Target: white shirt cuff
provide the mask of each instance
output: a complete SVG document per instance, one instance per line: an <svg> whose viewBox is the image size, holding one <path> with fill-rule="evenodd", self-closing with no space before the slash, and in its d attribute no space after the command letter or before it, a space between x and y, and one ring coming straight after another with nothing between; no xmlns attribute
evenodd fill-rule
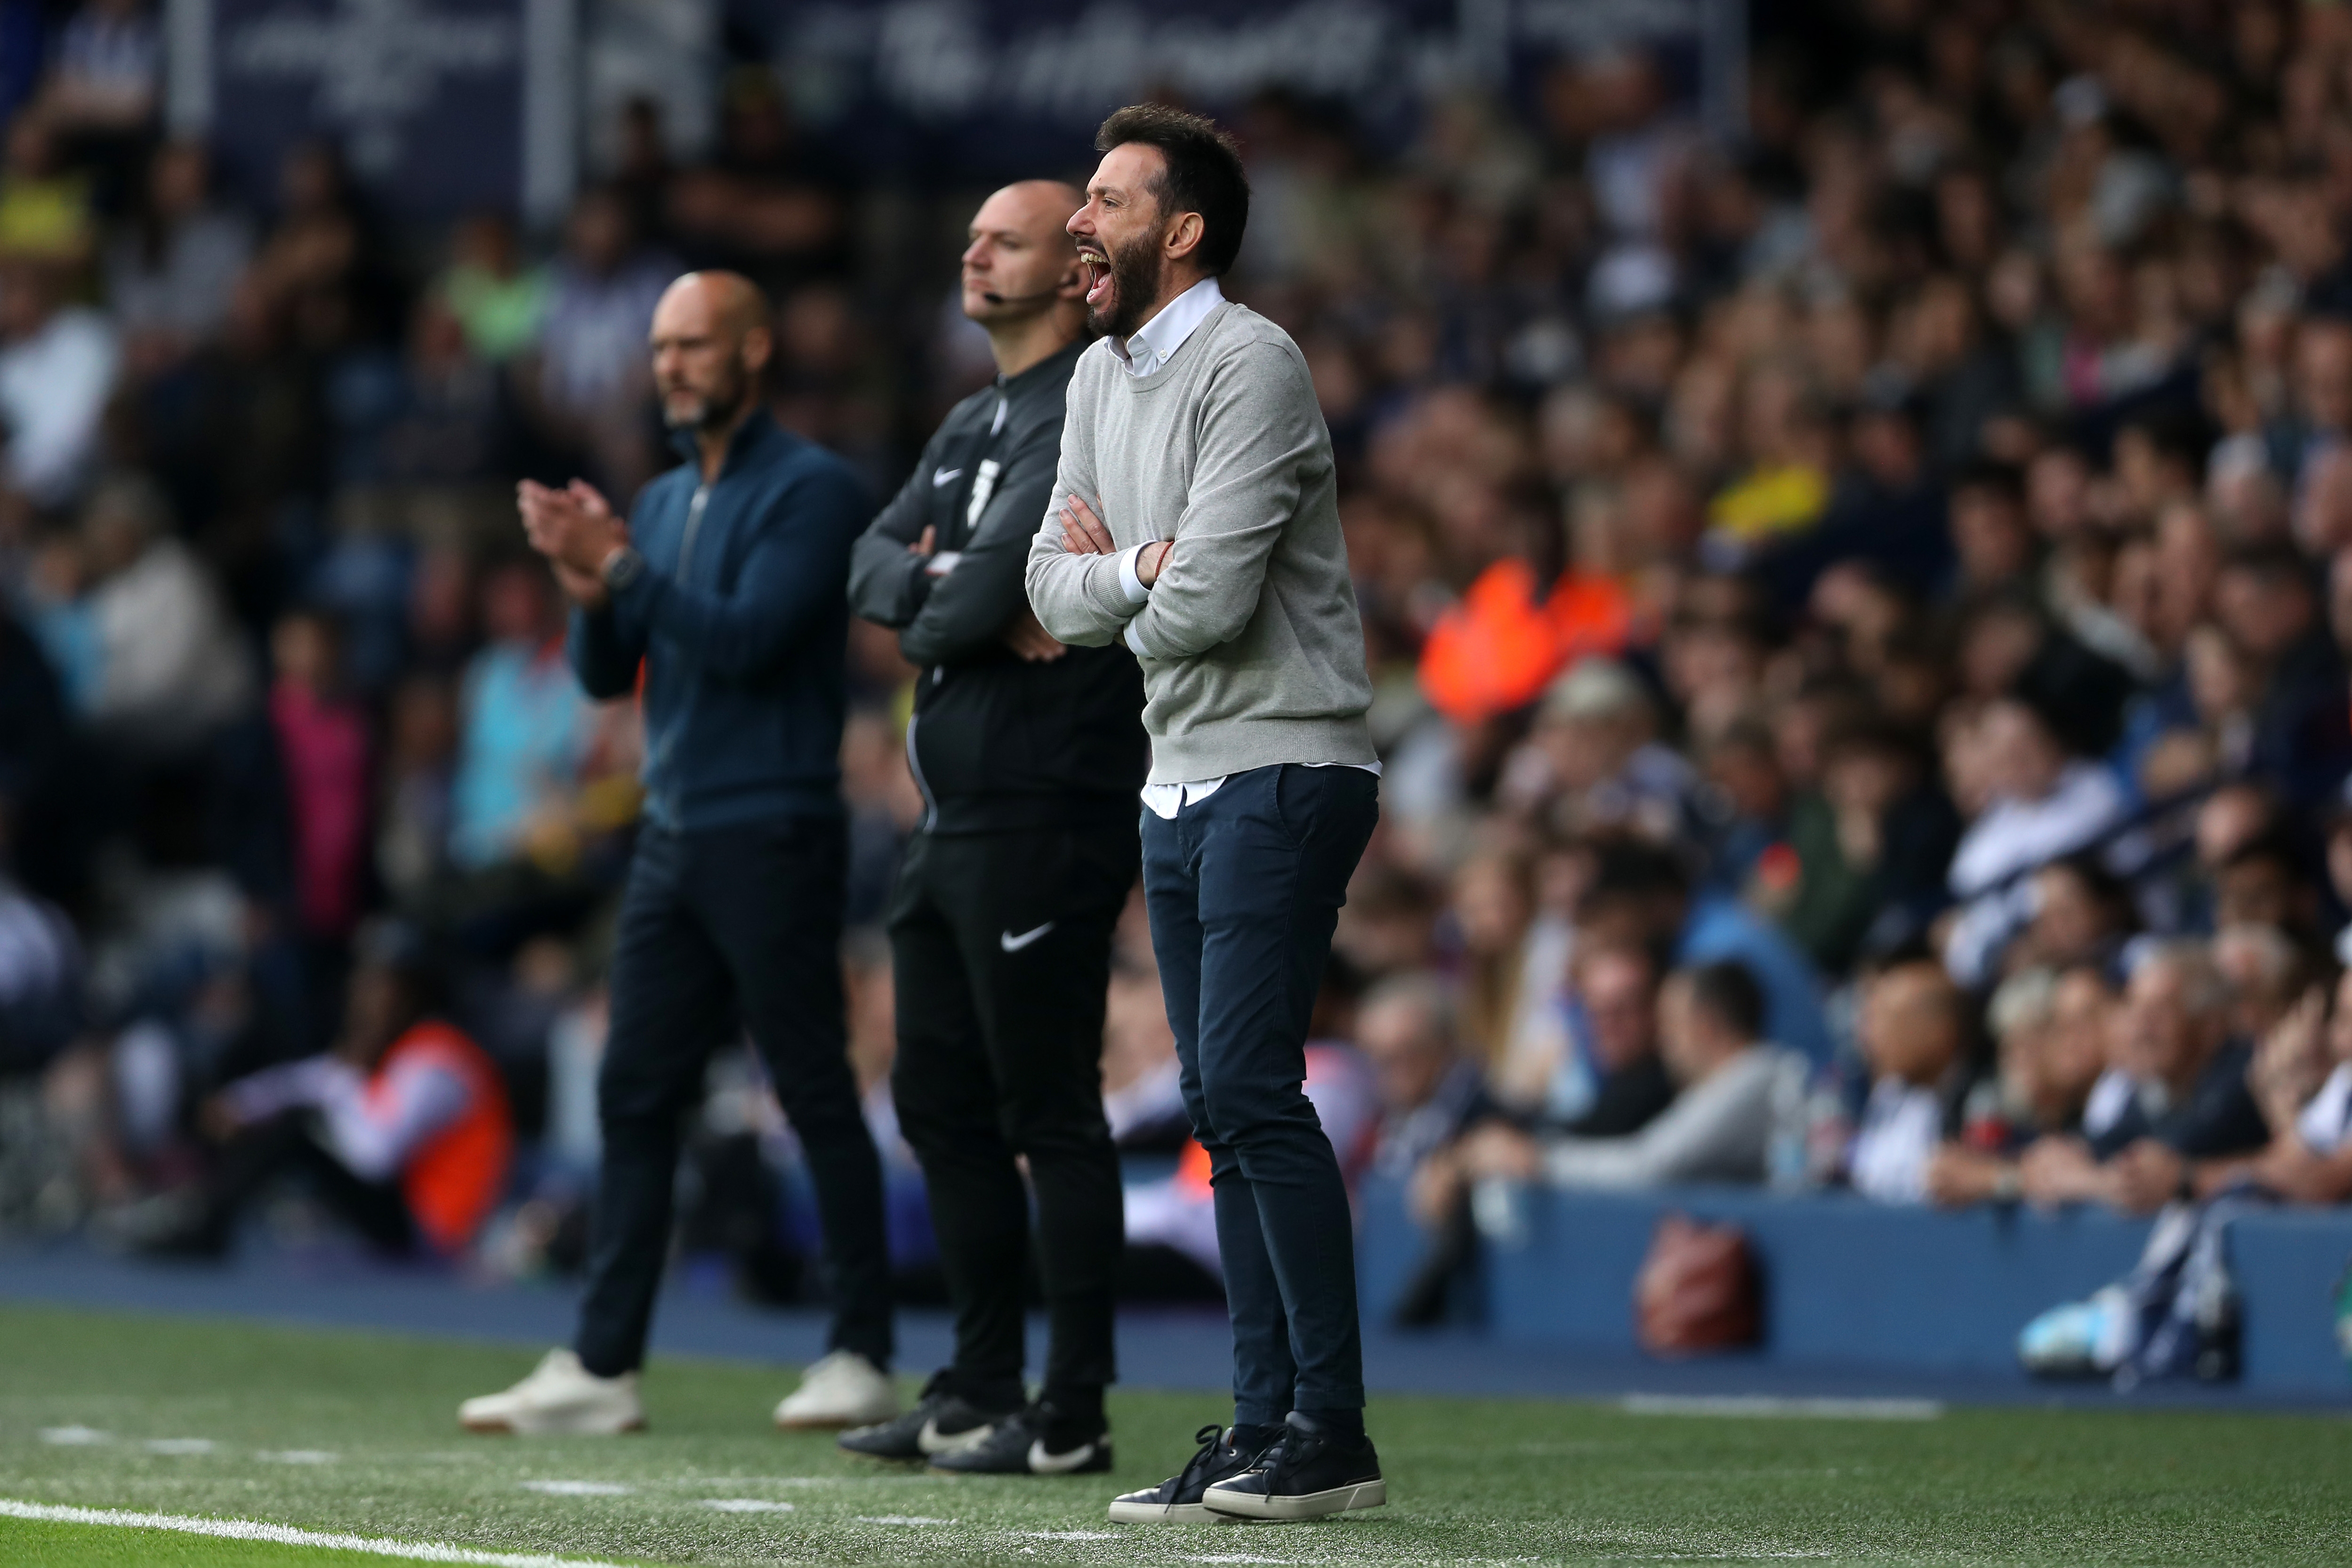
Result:
<svg viewBox="0 0 2352 1568"><path fill-rule="evenodd" d="M1119 576L1120 585L1129 603L1139 606L1145 604L1150 600L1150 589L1139 579L1138 559L1143 544L1120 552Z"/></svg>
<svg viewBox="0 0 2352 1568"><path fill-rule="evenodd" d="M1138 641L1137 637L1139 617L1129 620L1122 632L1122 641L1135 653L1139 655L1149 656L1147 652Z"/></svg>
<svg viewBox="0 0 2352 1568"><path fill-rule="evenodd" d="M959 551L944 551L934 554L926 560L924 568L925 574L933 578L943 578L950 574L960 563L962 553Z"/></svg>

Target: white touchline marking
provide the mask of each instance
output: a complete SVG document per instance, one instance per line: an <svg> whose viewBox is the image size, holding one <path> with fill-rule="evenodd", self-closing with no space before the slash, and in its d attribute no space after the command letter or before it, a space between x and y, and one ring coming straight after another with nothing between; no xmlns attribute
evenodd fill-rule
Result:
<svg viewBox="0 0 2352 1568"><path fill-rule="evenodd" d="M1936 1400L1902 1398L1811 1398L1757 1396L1723 1396L1634 1394L1622 1399L1621 1409L1633 1415L1915 1421L1936 1420L1945 1414L1945 1405Z"/></svg>
<svg viewBox="0 0 2352 1568"><path fill-rule="evenodd" d="M257 1451L255 1457L266 1462L297 1465L320 1465L333 1462L340 1457L333 1452L310 1449L290 1449L279 1451Z"/></svg>
<svg viewBox="0 0 2352 1568"><path fill-rule="evenodd" d="M521 1489L553 1496L598 1497L629 1495L634 1489L625 1484L587 1480L547 1479L543 1480L527 1480L520 1483Z"/></svg>
<svg viewBox="0 0 2352 1568"><path fill-rule="evenodd" d="M486 1552L437 1543L316 1531L253 1521L129 1511L39 1504L0 1499L0 1515L26 1521L163 1531L203 1536L336 1550L411 1561L473 1565L477 1568L619 1568L602 1560Z"/></svg>
<svg viewBox="0 0 2352 1568"><path fill-rule="evenodd" d="M212 1453L216 1446L212 1440L195 1437L150 1439L142 1446L151 1453L166 1456L190 1456Z"/></svg>
<svg viewBox="0 0 2352 1568"><path fill-rule="evenodd" d="M112 1440L110 1433L79 1425L42 1428L39 1434L42 1442L62 1446L89 1446L107 1443Z"/></svg>
<svg viewBox="0 0 2352 1568"><path fill-rule="evenodd" d="M1090 1541L1120 1539L1120 1532L1074 1530L1066 1531L1020 1531L1024 1538L1040 1540Z"/></svg>
<svg viewBox="0 0 2352 1568"><path fill-rule="evenodd" d="M895 1526L939 1526L954 1524L954 1520L918 1516L885 1515L881 1516L858 1516L855 1521L859 1523Z"/></svg>
<svg viewBox="0 0 2352 1568"><path fill-rule="evenodd" d="M755 1499L733 1498L700 1499L702 1507L722 1512L738 1513L786 1512L795 1511L796 1505L791 1502Z"/></svg>
<svg viewBox="0 0 2352 1568"><path fill-rule="evenodd" d="M1285 1563L1291 1561L1263 1556L1237 1553L1186 1555L1181 1560L1192 1562L1217 1563L1248 1563L1267 1564Z"/></svg>

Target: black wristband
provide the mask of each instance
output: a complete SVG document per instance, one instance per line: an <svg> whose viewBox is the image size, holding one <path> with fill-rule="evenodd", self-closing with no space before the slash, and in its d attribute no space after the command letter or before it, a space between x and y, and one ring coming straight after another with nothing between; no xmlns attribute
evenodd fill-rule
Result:
<svg viewBox="0 0 2352 1568"><path fill-rule="evenodd" d="M645 559L633 547L625 546L611 554L604 564L600 575L609 592L623 591L646 570Z"/></svg>

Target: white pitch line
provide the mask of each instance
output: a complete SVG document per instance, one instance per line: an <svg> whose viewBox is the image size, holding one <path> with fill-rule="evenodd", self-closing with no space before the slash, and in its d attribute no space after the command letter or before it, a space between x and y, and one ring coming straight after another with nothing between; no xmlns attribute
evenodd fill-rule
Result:
<svg viewBox="0 0 2352 1568"><path fill-rule="evenodd" d="M620 1568L600 1560L486 1552L434 1542L414 1542L309 1531L261 1521L37 1504L0 1498L0 1516L35 1521L164 1531L209 1537L330 1549L416 1562L472 1565L476 1568Z"/></svg>
<svg viewBox="0 0 2352 1568"><path fill-rule="evenodd" d="M1636 1394L1624 1396L1619 1407L1632 1415L1908 1421L1936 1420L1945 1414L1945 1405L1936 1400L1904 1398L1786 1397L1764 1396L1722 1396Z"/></svg>

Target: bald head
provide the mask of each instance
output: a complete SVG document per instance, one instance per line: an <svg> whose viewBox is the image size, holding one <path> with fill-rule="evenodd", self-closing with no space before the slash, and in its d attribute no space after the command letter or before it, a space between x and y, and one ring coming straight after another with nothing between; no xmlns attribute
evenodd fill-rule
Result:
<svg viewBox="0 0 2352 1568"><path fill-rule="evenodd" d="M740 337L755 329L766 329L771 319L771 308L763 290L743 275L724 269L685 273L669 284L657 306L656 315L656 335L664 311L697 318L715 330Z"/></svg>
<svg viewBox="0 0 2352 1568"><path fill-rule="evenodd" d="M688 273L672 282L656 306L650 336L656 382L667 424L712 435L730 432L744 418L756 397L759 377L773 351L769 301L756 285L740 275L724 270Z"/></svg>
<svg viewBox="0 0 2352 1568"><path fill-rule="evenodd" d="M962 259L961 304L965 314L989 330L1002 370L1017 374L1008 357L1024 368L1077 338L1083 329L1083 282L1074 243L1064 225L1085 199L1075 187L1055 180L1029 180L1005 186L990 195L972 218Z"/></svg>

